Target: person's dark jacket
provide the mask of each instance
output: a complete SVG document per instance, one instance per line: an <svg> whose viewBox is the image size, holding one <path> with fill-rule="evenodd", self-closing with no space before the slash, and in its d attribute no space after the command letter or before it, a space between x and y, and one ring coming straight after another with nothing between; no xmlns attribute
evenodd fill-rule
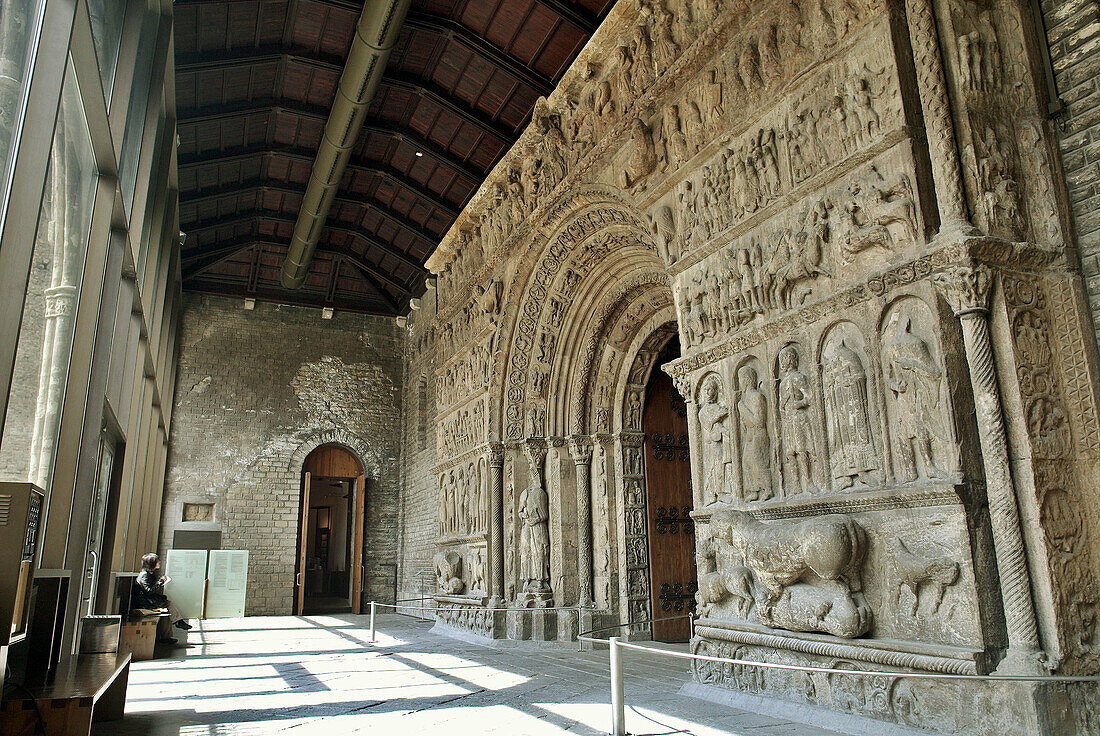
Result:
<svg viewBox="0 0 1100 736"><path fill-rule="evenodd" d="M153 572L142 570L135 580L131 596L131 609L157 609L167 607L168 600L164 593L164 584L161 577Z"/></svg>

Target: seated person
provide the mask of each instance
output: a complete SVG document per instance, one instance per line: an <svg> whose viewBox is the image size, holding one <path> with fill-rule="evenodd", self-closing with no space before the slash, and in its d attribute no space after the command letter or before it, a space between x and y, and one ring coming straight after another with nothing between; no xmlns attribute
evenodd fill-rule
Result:
<svg viewBox="0 0 1100 736"><path fill-rule="evenodd" d="M164 586L168 579L157 574L160 567L159 557L154 552L142 556L142 570L135 580L131 597L131 608L136 609L146 609L150 610L167 609L174 626L182 630L191 630L191 626L164 593ZM174 643L175 639L169 640Z"/></svg>

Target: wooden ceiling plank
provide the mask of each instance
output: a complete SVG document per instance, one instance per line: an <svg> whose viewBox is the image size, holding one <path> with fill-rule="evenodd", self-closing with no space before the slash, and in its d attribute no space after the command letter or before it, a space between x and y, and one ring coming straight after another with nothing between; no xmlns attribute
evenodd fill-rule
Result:
<svg viewBox="0 0 1100 736"><path fill-rule="evenodd" d="M445 37L463 46L530 87L543 96L548 96L554 89L555 83L543 74L534 70L522 61L502 50L461 23L449 18L417 10L409 10L404 23L405 28L425 31Z"/></svg>

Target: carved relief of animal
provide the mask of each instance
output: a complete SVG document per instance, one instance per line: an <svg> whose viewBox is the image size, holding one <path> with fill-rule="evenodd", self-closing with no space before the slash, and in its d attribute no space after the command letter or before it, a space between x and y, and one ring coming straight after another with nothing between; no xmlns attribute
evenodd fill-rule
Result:
<svg viewBox="0 0 1100 736"><path fill-rule="evenodd" d="M433 559L438 583L442 593L450 595L457 595L463 592L465 585L461 578L462 558L457 552L452 550L444 552L438 552Z"/></svg>
<svg viewBox="0 0 1100 736"><path fill-rule="evenodd" d="M927 557L911 552L901 538L895 538L893 562L896 576L895 602L900 604L902 587L908 587L914 596L909 612L911 616L915 616L920 602L919 593L921 589L931 589L933 593L932 613L938 612L947 588L958 582L960 572L959 564L946 557Z"/></svg>

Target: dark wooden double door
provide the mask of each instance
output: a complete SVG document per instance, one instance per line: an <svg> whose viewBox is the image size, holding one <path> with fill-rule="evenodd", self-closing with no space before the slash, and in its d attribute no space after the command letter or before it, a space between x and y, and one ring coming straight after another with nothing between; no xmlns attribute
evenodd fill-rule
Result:
<svg viewBox="0 0 1100 736"><path fill-rule="evenodd" d="M653 640L669 642L688 641L691 625L685 615L695 609L696 577L694 524L689 514L692 509L691 478L685 402L675 389L669 376L658 368L653 373L647 386L643 417L649 546L651 612L654 619L676 616L685 616L674 620L654 621L652 628Z"/></svg>

